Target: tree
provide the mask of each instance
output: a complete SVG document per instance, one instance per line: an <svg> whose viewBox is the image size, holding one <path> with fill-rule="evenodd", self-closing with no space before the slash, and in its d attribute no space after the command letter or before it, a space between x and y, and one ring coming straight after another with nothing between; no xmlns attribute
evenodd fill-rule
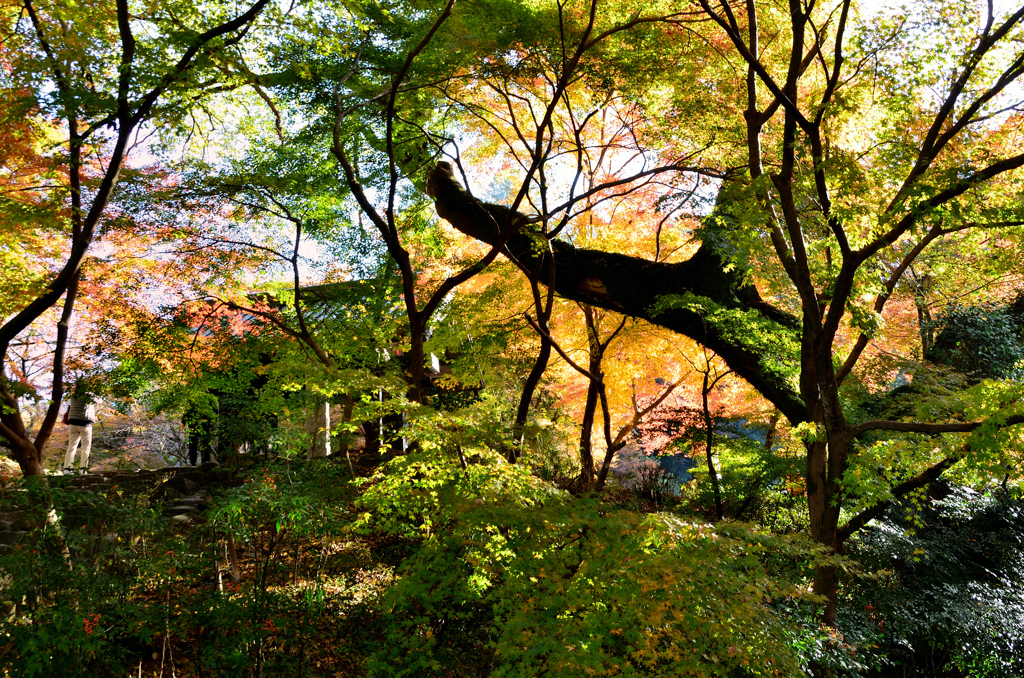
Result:
<svg viewBox="0 0 1024 678"><path fill-rule="evenodd" d="M118 0L115 13L95 5L58 2L49 6L26 0L3 4L12 55L10 70L3 73L6 87L22 94L23 105L8 112L15 117L37 109L35 116L46 124L61 126L62 164L57 173L67 179L52 191L59 196L60 221L70 248L46 275L47 283L8 316L0 328L0 351L6 372L0 378L0 433L10 446L25 475L42 475L41 453L58 417L61 402L68 337L83 262L97 235L129 151L142 140L138 135L145 122L169 123L207 90L221 86L198 77L220 56L234 47L247 35L268 2L259 0L237 15L233 6L213 3L199 7L192 4L134 7L126 0ZM33 440L22 418L17 390L6 373L8 351L17 338L64 298L56 330L49 407Z"/></svg>
<svg viewBox="0 0 1024 678"><path fill-rule="evenodd" d="M623 330L627 329L625 335L638 334L651 340L650 333L636 332L634 327L627 328L628 318L623 316L610 332L602 336L602 324L610 314L586 305L578 305L584 320L586 367L579 365L538 321L526 314L527 321L546 343L553 348L570 368L586 379L586 396L582 411L578 449L580 472L574 484L578 492L604 489L615 455L628 444L628 436L680 386L685 376L671 383L660 378L650 379L660 387L655 395L642 394L643 406L638 403L636 379L630 379L630 408L627 421L614 430L612 423L612 409L608 387L606 354L614 340L623 338ZM594 452L593 433L598 406L600 407L605 450L603 461L598 466Z"/></svg>
<svg viewBox="0 0 1024 678"><path fill-rule="evenodd" d="M715 28L701 27L708 42L724 40L745 71L741 79L730 73L716 83L721 105L733 114L725 123L737 146L721 144L720 171L724 176L714 212L704 220L699 249L685 262L663 263L624 254L583 249L563 240L549 239L550 261L540 260L535 233L522 228L504 243L506 253L526 268L533 268L563 297L647 320L684 334L713 350L805 434L806 486L811 534L817 542L841 552L845 542L892 501L932 482L950 467L994 444L994 429L1019 424L1024 418L1008 393L983 408L964 407L944 421L849 420L842 388L879 332L879 317L920 254L956 232L1012 228L1021 224L1022 127L1013 85L1024 75L1024 53L1020 50L1024 8L1005 15L956 3L921 6L916 17L903 12L876 22L877 28L856 27L855 9L849 0L828 7L792 0L787 10L702 0L702 12ZM859 497L847 488L847 478L873 436L972 434L940 438L912 463L895 466L889 487ZM493 229L479 217L481 203L471 200L443 167L431 174L437 212L464 234L497 244ZM818 571L815 590L828 598L824 620L834 622L838 570L825 566ZM939 53L955 65L952 76L931 59ZM764 302L754 280L778 298L775 305ZM525 224L545 219L551 210L523 215ZM605 6L591 2L592 15Z"/></svg>
<svg viewBox="0 0 1024 678"><path fill-rule="evenodd" d="M712 360L713 356L709 356L706 352L703 357L703 366L694 368L702 374L701 397L704 439L704 451L708 472L709 479L712 485L714 497L716 518L720 521L724 519L724 507L718 472L714 465L715 419L709 400L709 396L721 380L729 374L729 370L719 370Z"/></svg>

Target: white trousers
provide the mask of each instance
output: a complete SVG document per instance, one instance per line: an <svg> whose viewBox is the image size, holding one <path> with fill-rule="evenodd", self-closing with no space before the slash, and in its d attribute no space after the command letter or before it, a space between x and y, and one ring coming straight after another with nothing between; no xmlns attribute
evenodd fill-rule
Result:
<svg viewBox="0 0 1024 678"><path fill-rule="evenodd" d="M87 469L91 450L92 430L92 425L82 426L71 424L69 427L69 440L63 468L72 468L74 463L76 449L81 442L81 449L80 468Z"/></svg>

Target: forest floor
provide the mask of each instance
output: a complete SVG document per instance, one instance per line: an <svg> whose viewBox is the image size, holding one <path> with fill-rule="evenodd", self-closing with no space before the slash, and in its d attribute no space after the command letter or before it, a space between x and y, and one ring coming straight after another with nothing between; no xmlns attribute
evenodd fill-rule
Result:
<svg viewBox="0 0 1024 678"><path fill-rule="evenodd" d="M169 607L168 632L156 634L139 659L137 675L182 678L222 675L288 676L357 677L365 674L365 661L380 638L375 603L394 580L396 567L413 542L383 534L366 533L353 526L360 489L349 482L327 482L313 490L316 500L330 506L332 519L316 526L312 521L277 531L277 525L248 523L245 535L233 539L237 561L237 580L233 575L227 549L227 530L218 529L216 515L218 499L228 505L238 497L215 497L212 507L174 538L189 552L220 550L216 575L211 571L197 580L155 581L138 595L157 605L162 598L180 601ZM225 603L208 609L222 608L223 615L213 615L209 623L189 623L190 600L217 597ZM356 449L350 457L358 478L369 478L385 459ZM338 481L349 472L344 457L318 463L332 468L324 480ZM258 464L247 469L250 484L278 480Z"/></svg>
<svg viewBox="0 0 1024 678"><path fill-rule="evenodd" d="M0 628L0 675L35 676L92 676L121 675L173 677L248 675L259 676L361 676L366 649L374 642L373 600L394 580L394 568L408 544L394 538L357 531L353 526L359 492L344 458L305 464L242 457L220 467L220 475L234 479L202 490L201 508L180 521L167 516L167 496L96 478L53 478L46 486L0 492L5 517L18 521L15 543L0 552L0 568L9 575L3 593L10 612ZM357 475L370 476L383 460L357 451L351 455ZM33 507L52 505L60 528L47 531L45 515L34 516ZM290 491L277 493L274 486L291 482Z"/></svg>

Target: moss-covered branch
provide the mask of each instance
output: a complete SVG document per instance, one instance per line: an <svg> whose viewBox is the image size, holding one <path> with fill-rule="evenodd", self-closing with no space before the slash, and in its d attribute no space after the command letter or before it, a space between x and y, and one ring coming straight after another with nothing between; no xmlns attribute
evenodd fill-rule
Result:
<svg viewBox="0 0 1024 678"><path fill-rule="evenodd" d="M786 373L799 363L797 349L799 321L762 300L754 286L743 280L740 272L730 271L721 257L705 244L687 262L661 263L615 253L579 248L557 239L551 243L556 274L554 280L555 291L562 297L640 318L687 336L717 352L735 371L781 410L793 424L806 420L806 409ZM457 182L448 163L439 163L430 176L426 190L434 200L438 214L462 233L486 243L494 243L498 229L516 221L526 225L528 219L502 206L483 203L470 196ZM549 264L538 260L547 247L540 235L523 226L509 239L504 252L529 271L540 267L539 281L550 280Z"/></svg>

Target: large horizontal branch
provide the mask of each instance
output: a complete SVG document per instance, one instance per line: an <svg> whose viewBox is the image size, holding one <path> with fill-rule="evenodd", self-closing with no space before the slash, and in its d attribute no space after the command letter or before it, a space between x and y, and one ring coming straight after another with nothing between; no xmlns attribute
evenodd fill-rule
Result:
<svg viewBox="0 0 1024 678"><path fill-rule="evenodd" d="M880 502L862 511L838 529L838 541L841 543L872 520L880 515L902 497L914 490L927 486L941 476L943 472L964 458L962 454L957 456L951 456L894 486L891 491L893 499ZM868 431L879 430L932 434L945 433L971 433L988 422L974 422L935 424L920 422L902 422L878 420L864 422L851 430L854 438ZM1024 423L1024 414L1013 415L998 423L999 429ZM970 449L971 444L969 440L965 449Z"/></svg>
<svg viewBox="0 0 1024 678"><path fill-rule="evenodd" d="M771 329L785 334L800 326L796 319L764 302L751 284L744 282L740 273L727 271L726 263L711 247L704 245L687 261L675 263L656 262L616 253L579 248L558 239L550 242L554 266L553 277L549 259L541 255L549 249L541 234L525 230L529 219L522 214L511 214L508 207L484 203L470 196L454 178L448 163L442 163L431 172L427 188L439 215L462 233L488 244L494 244L499 236L495 225L517 223L522 225L508 240L504 253L525 270L537 270L541 281L552 280L556 293L565 298L639 318L682 334L715 351L735 373L747 381L794 423L806 421L806 409L798 394L764 359L763 352L746 333L734 328L719 328L702 316L701 311L688 305L658 309L658 301L664 297L689 294L706 299L719 307L748 313L752 312Z"/></svg>
<svg viewBox="0 0 1024 678"><path fill-rule="evenodd" d="M960 457L947 457L937 464L902 482L892 488L893 499L880 502L854 516L845 524L839 527L837 535L837 540L840 545L851 535L865 526L873 519L878 517L897 502L897 500L912 491L928 485L939 477L944 471L958 462Z"/></svg>
<svg viewBox="0 0 1024 678"><path fill-rule="evenodd" d="M852 437L856 438L870 431L887 431L930 434L951 433L969 433L976 430L986 423L981 421L973 422L939 423L915 422L905 422L885 420L869 420L855 426L851 430ZM1005 427L1024 423L1024 415L1012 415L999 425Z"/></svg>

